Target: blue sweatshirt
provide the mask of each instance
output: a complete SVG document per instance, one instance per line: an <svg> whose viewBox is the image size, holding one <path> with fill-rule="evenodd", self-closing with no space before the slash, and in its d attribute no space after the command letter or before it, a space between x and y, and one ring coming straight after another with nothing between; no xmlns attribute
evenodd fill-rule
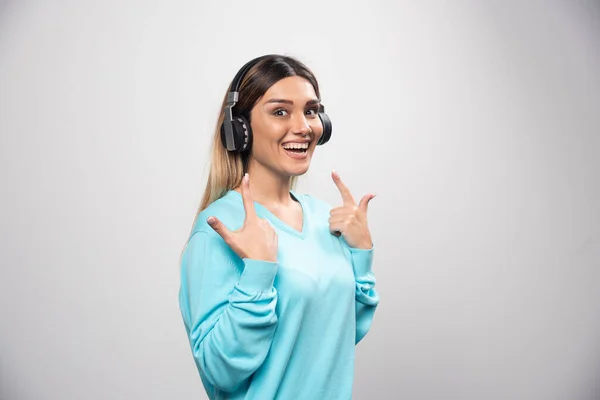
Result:
<svg viewBox="0 0 600 400"><path fill-rule="evenodd" d="M231 190L200 213L182 256L179 304L194 359L203 384L210 399L350 400L352 395L355 353L355 346L369 330L379 299L372 270L373 249L364 250L350 248L342 237L336 237L329 232L329 205L308 195L290 194L301 204L303 211L303 227L301 232L286 224L259 203L254 202L257 215L271 222L278 236L277 263L239 258L205 220L210 216L216 216L232 231L242 227L245 217L241 193Z"/></svg>

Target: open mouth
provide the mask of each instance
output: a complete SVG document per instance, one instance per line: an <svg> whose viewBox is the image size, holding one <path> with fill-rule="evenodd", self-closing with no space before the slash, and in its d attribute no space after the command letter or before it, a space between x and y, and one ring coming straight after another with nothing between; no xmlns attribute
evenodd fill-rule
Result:
<svg viewBox="0 0 600 400"><path fill-rule="evenodd" d="M299 155L304 154L308 151L309 145L308 141L305 143L292 143L284 144L283 147L288 153Z"/></svg>

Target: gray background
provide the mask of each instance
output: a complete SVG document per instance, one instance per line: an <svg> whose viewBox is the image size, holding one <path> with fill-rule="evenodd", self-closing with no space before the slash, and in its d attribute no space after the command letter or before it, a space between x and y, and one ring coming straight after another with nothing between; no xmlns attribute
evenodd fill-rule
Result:
<svg viewBox="0 0 600 400"><path fill-rule="evenodd" d="M370 223L378 249L374 262L382 301L371 332L358 347L354 399L461 399L588 400L600 398L600 3L589 1L402 2L231 2L113 0L109 1L0 1L0 256L0 399L206 399L187 344L177 304L179 254L188 234L206 180L208 148L222 95L237 69L251 57L276 51L300 58L314 70L322 86L323 100L334 123L334 137L328 145L318 149L309 172L299 187L336 205L341 201L328 173L337 168L357 198L373 190L378 196L370 205Z"/></svg>

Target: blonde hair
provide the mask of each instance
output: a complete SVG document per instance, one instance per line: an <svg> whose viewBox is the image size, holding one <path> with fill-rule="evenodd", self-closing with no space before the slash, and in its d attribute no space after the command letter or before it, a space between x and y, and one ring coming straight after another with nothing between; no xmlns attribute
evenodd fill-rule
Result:
<svg viewBox="0 0 600 400"><path fill-rule="evenodd" d="M230 84L224 97L213 134L211 149L209 177L191 229L195 226L199 214L215 201L224 196L227 192L240 186L244 175L247 171L248 163L251 152L237 153L229 152L223 145L221 139L221 126L225 117L225 108L227 104L227 93L232 89ZM308 80L312 85L318 98L320 98L320 93L318 83L313 73L301 62L291 57L282 55L269 55L260 61L250 69L240 84L239 95L239 100L234 109L236 114L242 115L250 122L250 112L256 103L272 85L281 79L290 76L301 76ZM290 179L290 188L295 189L297 182L297 177L293 175Z"/></svg>

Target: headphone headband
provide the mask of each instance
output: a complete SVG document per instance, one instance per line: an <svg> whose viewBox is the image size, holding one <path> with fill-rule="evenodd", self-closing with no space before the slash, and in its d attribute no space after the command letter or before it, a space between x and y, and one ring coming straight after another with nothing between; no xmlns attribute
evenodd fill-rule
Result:
<svg viewBox="0 0 600 400"><path fill-rule="evenodd" d="M250 69L260 61L265 58L269 57L269 55L265 55L256 58L247 62L244 66L242 66L232 81L231 88L228 94L228 103L233 103L232 106L237 102L239 95L239 89L242 81L245 76Z"/></svg>

